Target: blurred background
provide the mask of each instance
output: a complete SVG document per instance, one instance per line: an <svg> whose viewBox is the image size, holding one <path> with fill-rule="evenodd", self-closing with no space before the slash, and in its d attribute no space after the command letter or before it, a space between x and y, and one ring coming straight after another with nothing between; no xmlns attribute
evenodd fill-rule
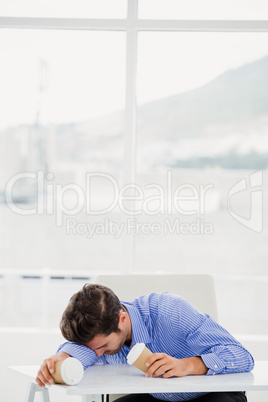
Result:
<svg viewBox="0 0 268 402"><path fill-rule="evenodd" d="M260 32L243 30L221 32L219 21L268 20L268 7L265 1L226 1L221 4L206 0L201 5L195 0L181 1L139 0L137 19L149 21L164 20L167 24L176 19L184 21L218 21L219 29L213 32L180 30L169 32L139 29L133 44L129 39L127 29L122 28L120 21L128 21L128 2L124 0L90 2L48 1L10 1L0 0L1 19L0 42L1 55L0 74L0 331L3 360L1 371L10 380L14 377L6 371L6 365L23 364L16 356L21 347L20 342L27 346L25 364L39 364L42 358L54 353L57 346L59 320L70 296L87 282L93 282L96 275L108 273L149 273L212 274L215 282L220 323L246 345L257 360L268 359L268 273L267 268L268 214L268 26ZM118 21L121 29L91 29L88 21L88 29L58 29L56 25L68 18L89 18L98 21ZM15 390L8 391L3 389L6 402L15 400ZM39 17L47 19L49 30L38 27ZM35 19L36 30L27 25L29 18ZM175 191L181 197L176 206ZM55 339L46 344L46 336Z"/></svg>

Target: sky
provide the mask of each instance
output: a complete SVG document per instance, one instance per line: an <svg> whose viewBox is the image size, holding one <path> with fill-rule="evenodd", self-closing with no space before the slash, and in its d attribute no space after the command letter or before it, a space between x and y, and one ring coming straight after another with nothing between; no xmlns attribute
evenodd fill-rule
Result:
<svg viewBox="0 0 268 402"><path fill-rule="evenodd" d="M126 38L124 32L66 31L0 29L0 40L1 61L0 68L0 128L23 123L32 124L38 121L46 124L88 120L123 109L125 100L125 70ZM143 32L138 33L137 103L141 104L187 91L206 84L226 71L261 58L268 55L268 33ZM99 0L95 3L79 0L76 14L71 14L73 2L66 0L50 1L27 1L22 5L18 0L0 1L1 15L36 16L67 16L79 17L79 11L84 11L84 16L123 18L126 11L126 0L109 1L105 7L106 0ZM154 0L154 7L151 0L140 0L140 17L169 18L171 14L175 18L186 18L195 4L195 15L201 18L217 18L216 8L211 0L204 0L208 7L201 9L197 0L188 0L187 5L179 0ZM234 0L222 3L222 16L228 17L232 8L232 17L240 16L245 18L250 11L253 18L259 19L268 9L264 1ZM255 11L262 9L262 13L258 16Z"/></svg>
<svg viewBox="0 0 268 402"><path fill-rule="evenodd" d="M161 0L139 0L139 14L140 18L169 19L215 19L219 20L230 19L235 20L248 19L258 20L267 19L268 15L268 9L267 0L222 0L218 1L212 0Z"/></svg>

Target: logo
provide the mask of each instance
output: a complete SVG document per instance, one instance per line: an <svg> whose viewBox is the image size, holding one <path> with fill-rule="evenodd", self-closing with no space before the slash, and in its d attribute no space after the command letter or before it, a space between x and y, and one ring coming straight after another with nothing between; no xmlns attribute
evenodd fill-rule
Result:
<svg viewBox="0 0 268 402"><path fill-rule="evenodd" d="M229 212L234 219L242 225L249 229L258 233L262 232L263 228L263 191L260 187L262 186L263 182L263 171L259 171L252 173L249 177L249 184L245 177L238 182L229 190L228 195L228 208ZM250 191L250 215L249 219L236 213L232 210L231 203L231 198L235 196L235 195L245 191Z"/></svg>

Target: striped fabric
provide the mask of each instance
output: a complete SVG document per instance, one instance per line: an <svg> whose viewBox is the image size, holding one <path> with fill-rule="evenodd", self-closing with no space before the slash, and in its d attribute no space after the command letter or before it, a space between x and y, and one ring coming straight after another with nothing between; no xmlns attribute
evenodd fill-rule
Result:
<svg viewBox="0 0 268 402"><path fill-rule="evenodd" d="M58 351L63 351L80 360L85 369L93 364L110 364L127 363L126 357L131 347L142 341L154 353L161 352L177 358L184 358L194 356L200 356L205 364L209 369L206 375L212 375L226 373L235 373L251 371L254 366L254 360L250 353L226 330L214 321L212 317L207 314L201 313L182 297L168 293L158 294L153 293L138 298L131 303L122 302L127 309L131 319L132 327L132 342L130 348L124 345L116 355L103 355L99 357L88 347L82 346L67 342L60 346ZM155 398L172 401L182 401L194 399L205 393L194 393L152 394Z"/></svg>

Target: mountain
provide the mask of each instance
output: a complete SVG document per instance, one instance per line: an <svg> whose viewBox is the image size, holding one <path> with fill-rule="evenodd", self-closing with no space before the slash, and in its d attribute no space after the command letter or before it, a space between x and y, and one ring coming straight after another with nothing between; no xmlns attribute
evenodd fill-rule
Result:
<svg viewBox="0 0 268 402"><path fill-rule="evenodd" d="M204 86L185 93L152 102L139 108L139 137L141 142L155 140L170 140L175 141L182 137L218 136L218 134L227 136L233 133L248 131L254 129L259 130L267 127L268 109L268 56L256 61L245 65L236 69L228 71Z"/></svg>

